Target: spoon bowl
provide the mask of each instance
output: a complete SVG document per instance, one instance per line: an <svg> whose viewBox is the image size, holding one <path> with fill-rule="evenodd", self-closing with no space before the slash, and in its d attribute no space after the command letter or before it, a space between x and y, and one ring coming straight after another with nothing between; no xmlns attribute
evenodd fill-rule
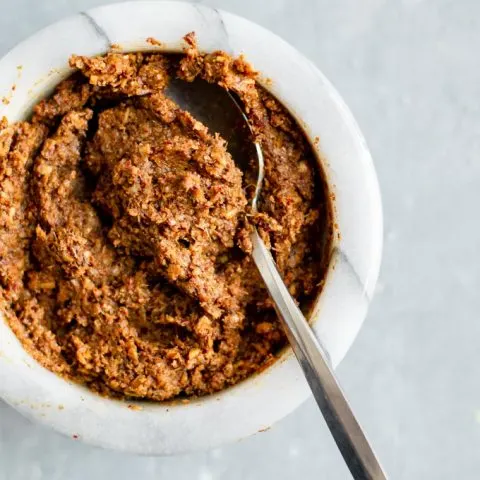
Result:
<svg viewBox="0 0 480 480"><path fill-rule="evenodd" d="M222 88L216 84L212 84L200 78L196 78L190 83L174 77L166 88L166 94L179 106L205 125L211 131L219 134L227 142L227 150L231 155L237 165L245 174L244 182L246 191L251 203L252 211L256 213L258 206L258 201L264 176L264 158L260 145L255 141L252 129L240 103L234 94Z"/></svg>

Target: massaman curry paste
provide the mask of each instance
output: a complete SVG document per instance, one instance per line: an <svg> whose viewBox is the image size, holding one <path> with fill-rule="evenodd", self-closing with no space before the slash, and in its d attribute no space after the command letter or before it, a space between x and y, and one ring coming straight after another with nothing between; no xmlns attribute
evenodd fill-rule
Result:
<svg viewBox="0 0 480 480"><path fill-rule="evenodd" d="M103 394L160 401L180 396L208 394L232 385L272 362L286 341L250 253L249 229L255 223L274 256L284 280L305 312L320 290L328 259L331 231L328 196L312 150L298 125L280 104L255 81L256 74L243 58L233 59L221 51L203 56L197 52L193 35L187 35L185 52L181 57L152 53L113 53L93 58L72 56L69 64L78 71L58 86L52 96L36 105L31 120L10 125L3 119L0 134L0 306L6 319L24 346L45 368ZM233 91L243 103L265 157L266 175L258 215L249 213L247 174L241 172L228 152L225 141L167 98L164 89L174 74L187 82L199 77Z"/></svg>

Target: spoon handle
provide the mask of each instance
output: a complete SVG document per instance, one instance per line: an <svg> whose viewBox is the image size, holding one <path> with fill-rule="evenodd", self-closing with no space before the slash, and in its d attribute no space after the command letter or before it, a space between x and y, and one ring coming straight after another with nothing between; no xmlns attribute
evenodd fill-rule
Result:
<svg viewBox="0 0 480 480"><path fill-rule="evenodd" d="M329 364L328 355L320 344L302 313L294 301L280 276L273 258L256 230L252 233L253 251L253 258L275 305L277 313L281 320L290 344L302 368L317 403L344 459L354 479L361 480L379 480L387 478L381 467L379 462L354 415Z"/></svg>

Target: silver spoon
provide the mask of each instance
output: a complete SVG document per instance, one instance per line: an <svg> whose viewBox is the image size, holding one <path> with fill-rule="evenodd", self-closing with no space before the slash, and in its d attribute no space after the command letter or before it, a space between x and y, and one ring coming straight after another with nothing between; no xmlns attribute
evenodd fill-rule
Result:
<svg viewBox="0 0 480 480"><path fill-rule="evenodd" d="M379 480L387 478L362 429L356 419L331 367L328 355L314 334L307 321L286 287L278 271L274 260L255 227L251 236L253 247L252 256L274 304L290 344L298 360L313 394L337 445L354 479L363 480ZM219 87L198 79L191 83L178 80L173 80L167 89L167 95L171 98L183 109L189 112L212 131L217 132L228 142L228 149L235 161L244 169L249 166L242 164L242 159L252 157L245 154L244 146L252 143L250 125L242 107L233 95ZM259 144L253 142L258 162L257 182L251 208L255 213L264 175L264 160L262 150Z"/></svg>

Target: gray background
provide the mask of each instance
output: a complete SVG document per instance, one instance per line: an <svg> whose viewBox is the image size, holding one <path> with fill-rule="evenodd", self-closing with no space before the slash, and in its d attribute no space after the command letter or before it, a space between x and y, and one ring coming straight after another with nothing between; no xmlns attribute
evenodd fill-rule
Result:
<svg viewBox="0 0 480 480"><path fill-rule="evenodd" d="M479 255L480 226L477 207L480 202L480 2L473 0L240 0L210 0L203 3L238 13L276 32L313 60L336 86L352 110L367 139L376 164L383 195L385 219L385 248L383 265L377 293L364 328L337 373L392 479L480 479L480 388L477 370L480 363L479 333L480 281ZM312 400L267 432L211 452L172 458L137 457L91 448L32 424L0 401L0 480L139 478L145 480L166 478L196 480L235 479L345 479L350 478ZM0 0L0 55L38 29L66 15L107 2L100 0Z"/></svg>

